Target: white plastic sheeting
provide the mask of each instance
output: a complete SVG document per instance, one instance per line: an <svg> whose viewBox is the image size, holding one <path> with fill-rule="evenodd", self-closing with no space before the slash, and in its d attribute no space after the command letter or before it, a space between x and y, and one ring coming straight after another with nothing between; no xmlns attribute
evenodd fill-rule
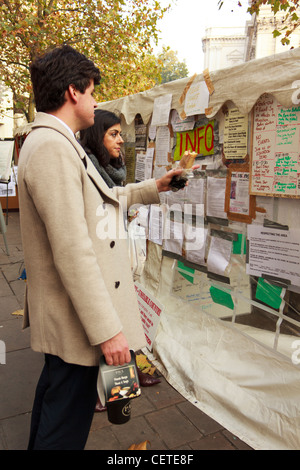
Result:
<svg viewBox="0 0 300 470"><path fill-rule="evenodd" d="M172 281L173 277L172 268L174 262L171 258L163 257L160 246L148 242L148 257L142 277L139 281L164 305L164 309L154 344L153 355L147 353L172 386L196 406L254 449L261 450L296 450L300 448L300 370L291 360L293 351L292 344L296 338L292 336L280 335L281 353L272 350L274 333L248 326L238 325L223 321L215 316L212 309L204 310L171 294Z"/></svg>

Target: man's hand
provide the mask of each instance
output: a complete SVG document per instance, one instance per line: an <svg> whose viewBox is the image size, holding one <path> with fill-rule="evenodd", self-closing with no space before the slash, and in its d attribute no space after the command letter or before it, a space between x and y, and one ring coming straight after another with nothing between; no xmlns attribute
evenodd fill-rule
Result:
<svg viewBox="0 0 300 470"><path fill-rule="evenodd" d="M170 184L173 177L177 175L180 175L183 171L183 169L177 168L179 169L174 169L170 170L164 175L160 178L156 180L157 188L159 192L162 192L171 190ZM198 168L201 166L199 165L194 165L191 169L193 170Z"/></svg>
<svg viewBox="0 0 300 470"><path fill-rule="evenodd" d="M126 338L122 332L121 332L112 338L100 344L101 350L105 357L106 363L109 365L123 365L131 361L131 356Z"/></svg>

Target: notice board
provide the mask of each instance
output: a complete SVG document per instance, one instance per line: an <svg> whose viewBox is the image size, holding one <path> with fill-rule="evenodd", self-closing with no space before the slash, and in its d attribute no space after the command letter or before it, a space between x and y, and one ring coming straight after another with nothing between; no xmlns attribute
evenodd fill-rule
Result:
<svg viewBox="0 0 300 470"><path fill-rule="evenodd" d="M253 113L253 130L251 156L250 189L250 194L262 196L300 198L300 104L289 108L282 107L272 95L264 94L257 100Z"/></svg>

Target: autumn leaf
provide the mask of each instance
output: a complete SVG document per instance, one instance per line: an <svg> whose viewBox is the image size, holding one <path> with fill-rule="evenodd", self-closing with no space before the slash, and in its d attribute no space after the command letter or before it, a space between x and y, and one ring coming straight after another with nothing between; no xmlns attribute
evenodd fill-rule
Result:
<svg viewBox="0 0 300 470"><path fill-rule="evenodd" d="M147 450L147 444L151 445L149 444L151 443L147 440L144 441L139 444L133 444L127 449L130 450Z"/></svg>
<svg viewBox="0 0 300 470"><path fill-rule="evenodd" d="M17 310L13 312L12 311L11 315L22 316L24 315L24 310Z"/></svg>
<svg viewBox="0 0 300 470"><path fill-rule="evenodd" d="M142 372L143 373L151 375L153 375L156 369L156 367L151 364L148 360L147 356L142 354L137 354L136 357L136 363L139 368Z"/></svg>

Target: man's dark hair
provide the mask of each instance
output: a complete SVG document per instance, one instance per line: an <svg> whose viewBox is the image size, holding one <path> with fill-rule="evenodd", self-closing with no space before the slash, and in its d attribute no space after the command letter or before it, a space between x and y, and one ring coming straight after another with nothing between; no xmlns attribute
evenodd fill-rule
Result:
<svg viewBox="0 0 300 470"><path fill-rule="evenodd" d="M69 86L72 85L83 94L93 79L95 85L100 84L100 73L98 69L91 60L68 45L64 45L54 49L35 59L30 65L30 70L36 106L37 111L49 112L57 110L65 103L65 93Z"/></svg>

